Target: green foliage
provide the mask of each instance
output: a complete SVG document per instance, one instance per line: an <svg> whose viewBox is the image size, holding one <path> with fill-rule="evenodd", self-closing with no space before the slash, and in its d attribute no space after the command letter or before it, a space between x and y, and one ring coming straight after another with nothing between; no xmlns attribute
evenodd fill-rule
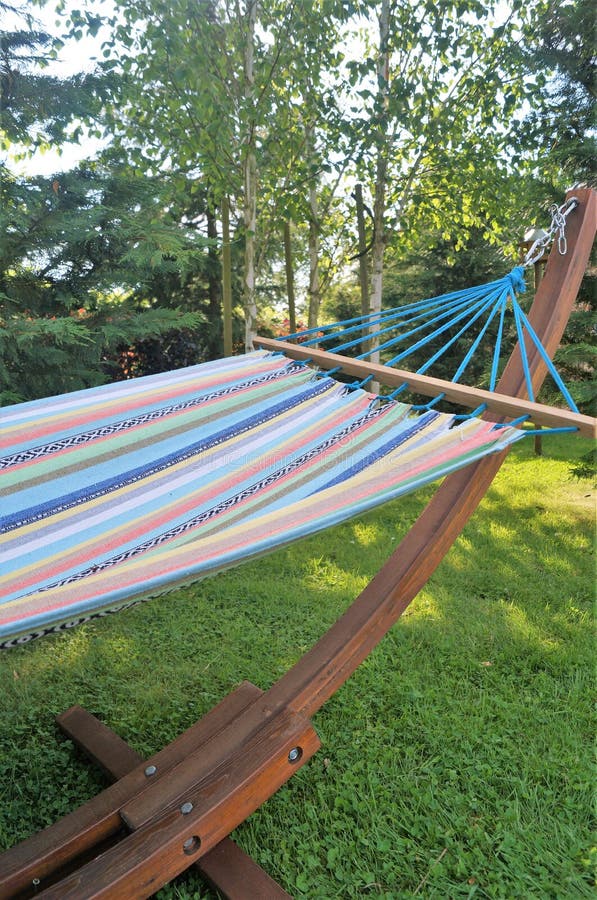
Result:
<svg viewBox="0 0 597 900"><path fill-rule="evenodd" d="M352 116L347 128L356 120L361 149L359 156L362 179L379 188L379 176L383 172L386 194L386 226L401 228L400 234L387 236L389 242L403 243L420 230L435 229L460 238L460 245L474 229L484 228L495 239L509 229L521 198L511 193L511 174L519 168L529 147L528 135L515 126L525 107L538 96L538 82L528 79L520 44L533 32L535 17L542 3L519 5L508 14L495 3L422 2L403 0L391 5L387 48L388 68L383 88L364 97L355 90L350 99ZM351 80L372 82L377 55L371 52L350 64ZM370 3L374 11L380 4Z"/></svg>
<svg viewBox="0 0 597 900"><path fill-rule="evenodd" d="M55 58L60 41L45 32L32 14L31 7L1 3L0 9L6 17L0 40L0 148L5 151L16 145L21 148L57 145L68 139L75 140L82 133L80 121L74 131L69 128L75 120L91 120L101 102L106 80L94 74L81 74L65 79L49 74L44 71Z"/></svg>
<svg viewBox="0 0 597 900"><path fill-rule="evenodd" d="M133 373L120 364L121 355L138 341L151 339L172 340L172 334L179 336L185 329L195 330L201 320L196 314L157 309L138 312L124 304L98 304L93 312L82 310L79 314L44 317L12 315L0 306L0 406L92 386L126 374L147 374L153 367L139 368ZM188 363L189 359L168 359L171 369Z"/></svg>
<svg viewBox="0 0 597 900"><path fill-rule="evenodd" d="M133 342L167 338L172 345L172 332L195 331L203 319L200 309L160 309L153 281L176 280L178 285L203 278L209 242L163 190L163 181L124 168L111 153L105 166L90 163L52 178L15 176L1 163L0 228L4 237L0 245L0 405L91 385L122 372L118 365L121 353ZM85 115L89 123L108 81L95 75L63 81L43 71L56 54L56 42L37 28L31 14L19 8L8 9L19 27L2 33L0 68L3 90L1 133L5 147L13 151L65 140L71 126L79 128L78 117ZM188 361L188 351L183 362L167 359L174 367Z"/></svg>
<svg viewBox="0 0 597 900"><path fill-rule="evenodd" d="M376 19L381 8L378 2L298 4L279 2L258 5L258 26L252 43L252 78L247 75L248 18L251 5L222 0L192 5L180 0L166 5L155 0L127 0L110 22L112 32L103 45L103 70L109 77L109 100L104 106L104 127L121 157L146 173L161 173L176 194L179 181L194 181L215 216L221 197L230 195L241 241L256 241L257 296L271 301L267 288L282 259L281 221L293 219L296 263L307 269L306 241L315 230L320 246L320 281L325 292L354 246L354 217L345 176L368 184L371 202L377 164L383 164L386 198L384 245L389 253L400 254L415 246L417 233L434 231L459 249L480 232L496 246L517 240L537 194L533 179L521 175L545 176L552 163L545 164L532 127L520 127L529 108L538 113L547 103L545 64L530 75L528 51L549 16L544 0L512 4L507 11L502 3L404 0L391 4L391 26L388 38L389 69L386 77L377 72ZM259 187L257 225L240 224L247 211L247 161L254 154ZM75 36L96 25L91 5L67 13L66 25ZM236 279L242 285L242 263L238 261Z"/></svg>
<svg viewBox="0 0 597 900"><path fill-rule="evenodd" d="M536 140L547 155L547 167L551 169L551 176L558 184L564 179L597 185L597 149L595 138L597 87L595 49L597 38L595 10L593 0L568 0L564 3L550 2L538 24L537 35L530 45L530 67L538 72L546 72L552 75L544 93L544 104L530 120L536 129Z"/></svg>
<svg viewBox="0 0 597 900"><path fill-rule="evenodd" d="M586 450L588 442L561 436L544 439L544 457L534 457L532 444L516 445L482 505L432 579L382 643L314 719L323 745L321 751L235 833L234 838L296 898L457 898L592 898L594 886L590 857L593 834L593 736L594 638L592 616L594 575L592 483L567 479L569 461ZM260 560L138 607L0 655L0 846L10 845L74 809L103 786L102 777L57 735L53 717L76 702L91 710L145 756L160 750L245 678L265 689L280 677L335 620L385 561L430 492L424 491L356 520ZM182 900L216 898L191 870L157 896Z"/></svg>
<svg viewBox="0 0 597 900"><path fill-rule="evenodd" d="M2 404L96 384L119 372L116 362L121 351L135 341L160 338L176 330L196 329L203 319L199 311L180 312L159 308L152 289L152 280L174 276L179 280L195 276L204 256L205 240L176 222L153 180L94 166L84 166L51 179L5 177L3 182L1 223L5 236L0 252L0 395Z"/></svg>
<svg viewBox="0 0 597 900"><path fill-rule="evenodd" d="M595 364L597 344L597 271L593 265L588 271L583 280L575 308L571 315L563 340L555 355L554 360L569 387L574 400L583 412L594 416L597 400L597 388L595 380Z"/></svg>

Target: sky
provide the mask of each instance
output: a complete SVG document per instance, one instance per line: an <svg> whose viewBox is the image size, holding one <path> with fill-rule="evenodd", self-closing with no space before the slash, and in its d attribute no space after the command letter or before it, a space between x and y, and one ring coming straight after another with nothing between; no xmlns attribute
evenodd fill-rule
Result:
<svg viewBox="0 0 597 900"><path fill-rule="evenodd" d="M23 159L15 159L8 156L5 161L11 170L19 175L48 176L71 169L83 160L93 158L105 143L95 138L86 138L80 143L65 144L58 148L37 152ZM46 72L64 77L68 77L81 72L93 70L96 60L101 57L101 45L108 35L100 29L97 36L93 38L86 36L77 41L72 41L65 44L57 61L49 66ZM34 15L48 33L59 36L63 33L65 27L54 10L55 3L51 2L46 6L35 11ZM114 3L110 0L96 0L88 6L89 11L107 16L114 11ZM66 10L78 8L80 4L73 2L67 4Z"/></svg>

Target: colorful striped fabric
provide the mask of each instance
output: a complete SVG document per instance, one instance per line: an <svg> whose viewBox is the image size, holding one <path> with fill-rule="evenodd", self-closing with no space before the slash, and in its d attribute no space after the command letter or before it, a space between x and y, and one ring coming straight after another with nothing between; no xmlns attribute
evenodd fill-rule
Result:
<svg viewBox="0 0 597 900"><path fill-rule="evenodd" d="M450 416L432 411L414 417L403 404L371 402L376 398L362 389L350 390L281 356L260 352L11 407L0 411L0 645L5 648L78 623L202 577L339 522L500 449L521 435L514 429L493 430L491 424L474 418L455 426Z"/></svg>

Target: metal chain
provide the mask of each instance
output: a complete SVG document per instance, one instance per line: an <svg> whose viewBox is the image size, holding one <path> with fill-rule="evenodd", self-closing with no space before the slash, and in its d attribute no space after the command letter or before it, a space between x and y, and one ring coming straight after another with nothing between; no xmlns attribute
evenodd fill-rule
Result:
<svg viewBox="0 0 597 900"><path fill-rule="evenodd" d="M566 226L566 218L579 204L577 197L572 197L559 207L555 203L548 209L552 217L550 226L545 235L535 241L528 251L523 261L522 265L526 267L533 265L541 259L557 233L558 250L561 255L565 255L567 251Z"/></svg>

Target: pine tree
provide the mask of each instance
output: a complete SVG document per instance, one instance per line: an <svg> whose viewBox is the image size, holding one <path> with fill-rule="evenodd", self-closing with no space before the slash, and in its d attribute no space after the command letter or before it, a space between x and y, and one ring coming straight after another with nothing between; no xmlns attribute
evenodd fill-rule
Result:
<svg viewBox="0 0 597 900"><path fill-rule="evenodd" d="M193 227L185 226L159 181L124 168L112 159L110 165L88 164L50 178L17 176L1 162L0 228L4 238L0 244L0 405L96 384L112 376L143 373L140 354L130 347L153 340L155 347L147 368L182 365L196 361L200 351L195 334L202 317L197 310L161 309L155 283L171 281L179 285L202 278L206 257L205 242ZM102 80L90 74L63 80L44 73L44 65L53 57L53 39L37 27L30 14L3 2L2 10L17 26L0 34L0 79L2 86L0 140L5 151L59 144L67 138L67 130L83 116L89 123L103 91Z"/></svg>
<svg viewBox="0 0 597 900"><path fill-rule="evenodd" d="M540 24L537 44L530 54L530 66L541 74L551 74L553 78L547 83L544 109L535 119L539 141L543 140L543 145L553 166L569 181L597 184L597 156L595 138L597 88L595 51L597 35L597 21L593 0L569 0L565 3L551 2Z"/></svg>

